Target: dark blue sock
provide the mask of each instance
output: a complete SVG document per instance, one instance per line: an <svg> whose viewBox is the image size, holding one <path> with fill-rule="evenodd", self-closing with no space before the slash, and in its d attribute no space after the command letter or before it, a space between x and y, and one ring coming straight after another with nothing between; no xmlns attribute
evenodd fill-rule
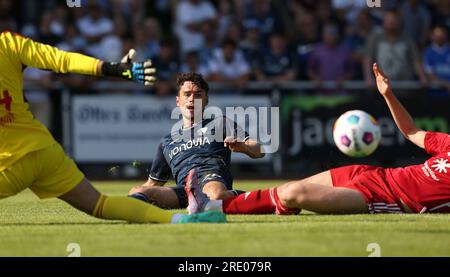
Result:
<svg viewBox="0 0 450 277"><path fill-rule="evenodd" d="M147 203L151 203L150 202L149 198L144 194L142 193L137 193L133 194L128 196L128 197L140 200Z"/></svg>

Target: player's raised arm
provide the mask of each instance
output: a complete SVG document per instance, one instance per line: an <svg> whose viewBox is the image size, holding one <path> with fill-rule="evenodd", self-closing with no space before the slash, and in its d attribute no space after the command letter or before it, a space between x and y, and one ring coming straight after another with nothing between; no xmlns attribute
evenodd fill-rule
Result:
<svg viewBox="0 0 450 277"><path fill-rule="evenodd" d="M10 57L16 57L22 65L53 71L57 73L73 73L86 75L118 77L128 80L131 80L151 87L156 80L154 76L155 70L152 66L151 61L137 62L132 61L136 51L131 50L120 63L111 63L102 61L95 58L84 55L78 53L66 52L49 45L43 44L10 32L1 33L2 39L1 43L6 43L10 52Z"/></svg>
<svg viewBox="0 0 450 277"><path fill-rule="evenodd" d="M417 128L412 118L408 112L393 93L390 86L389 80L375 62L373 65L373 71L375 76L377 87L380 93L384 98L388 106L396 124L404 136L409 140L418 146L424 149L424 143L426 132Z"/></svg>

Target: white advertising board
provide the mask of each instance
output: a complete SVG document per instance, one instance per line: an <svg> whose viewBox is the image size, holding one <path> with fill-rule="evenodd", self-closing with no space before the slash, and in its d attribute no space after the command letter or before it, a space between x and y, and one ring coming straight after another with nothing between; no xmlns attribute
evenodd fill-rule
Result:
<svg viewBox="0 0 450 277"><path fill-rule="evenodd" d="M141 95L103 95L76 95L72 97L71 115L73 156L76 161L93 163L98 162L128 162L132 161L151 162L156 152L160 139L171 131L172 127L179 119L171 119L172 110L176 107L175 97L164 98ZM225 116L226 114L225 107L241 107L246 108L250 106L255 107L270 107L270 98L265 96L254 96L244 97L237 95L225 95L221 96L210 96L210 106L216 106L222 109ZM240 154L233 154L233 161L246 162L253 162L250 158ZM256 162L266 162L271 159L269 154L265 159L253 161ZM257 122L247 121L250 127Z"/></svg>

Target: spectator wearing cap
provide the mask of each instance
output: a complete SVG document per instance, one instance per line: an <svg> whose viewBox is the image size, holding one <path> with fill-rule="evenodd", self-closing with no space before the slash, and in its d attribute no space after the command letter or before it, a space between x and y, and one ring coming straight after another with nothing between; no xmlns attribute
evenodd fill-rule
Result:
<svg viewBox="0 0 450 277"><path fill-rule="evenodd" d="M340 41L340 35L337 26L333 25L326 25L323 30L323 43L316 48L312 53L308 62L307 68L307 72L309 79L315 82L318 87L321 87L323 81L335 81L339 84L352 79L354 72L354 64L350 49L342 43Z"/></svg>
<svg viewBox="0 0 450 277"><path fill-rule="evenodd" d="M432 81L437 82L440 88L431 90L429 94L434 97L450 97L450 47L448 41L448 34L445 28L441 26L437 26L432 30L431 36L432 44L425 50L424 59L424 65L425 71L428 76Z"/></svg>
<svg viewBox="0 0 450 277"><path fill-rule="evenodd" d="M293 81L296 77L296 67L294 63L294 60L287 46L287 40L284 34L278 33L274 33L270 35L269 44L270 46L266 53L260 56L259 62L255 66L254 70L257 80L262 81Z"/></svg>

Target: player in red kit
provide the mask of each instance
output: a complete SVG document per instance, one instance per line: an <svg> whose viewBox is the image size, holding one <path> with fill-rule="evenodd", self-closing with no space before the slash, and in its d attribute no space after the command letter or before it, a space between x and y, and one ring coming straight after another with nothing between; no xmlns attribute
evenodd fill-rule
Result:
<svg viewBox="0 0 450 277"><path fill-rule="evenodd" d="M450 138L448 134L424 131L417 128L409 114L396 97L391 90L389 80L379 68L374 63L373 68L379 92L384 98L398 127L406 138L419 147L424 149L432 157L423 164L410 166L402 168L384 168L365 165L348 166L329 170L302 180L290 182L275 188L251 192L225 200L217 200L211 201L199 191L194 177L187 181L186 189L189 194L190 203L198 212L206 210L220 209L229 214L262 214L266 213L291 214L299 213L303 209L324 214L390 213L423 213L427 212L450 213Z"/></svg>

